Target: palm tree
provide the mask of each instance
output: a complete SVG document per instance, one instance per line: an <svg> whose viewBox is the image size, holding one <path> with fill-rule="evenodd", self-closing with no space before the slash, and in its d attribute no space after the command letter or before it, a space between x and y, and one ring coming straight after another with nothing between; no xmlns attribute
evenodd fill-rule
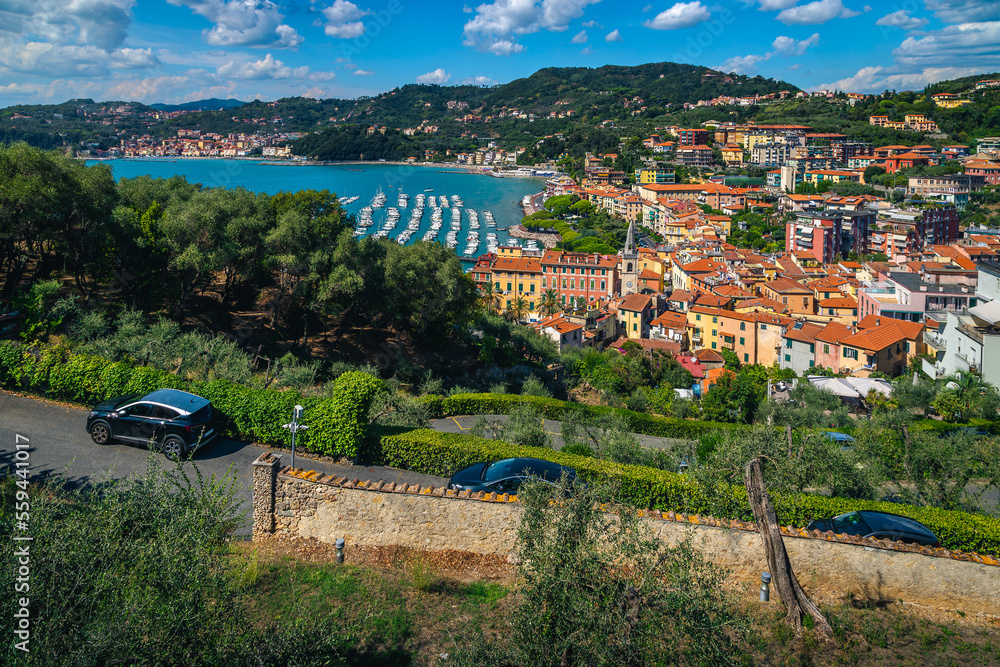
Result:
<svg viewBox="0 0 1000 667"><path fill-rule="evenodd" d="M484 283L481 287L480 299L489 314L494 314L496 309L498 295L494 287L493 283Z"/></svg>
<svg viewBox="0 0 1000 667"><path fill-rule="evenodd" d="M528 305L526 299L522 296L518 296L511 304L507 311L507 315L510 320L514 322L520 322L525 317L528 312Z"/></svg>
<svg viewBox="0 0 1000 667"><path fill-rule="evenodd" d="M952 417L959 420L982 416L993 419L999 401L997 393L997 389L978 375L970 371L945 379L944 388L935 400L936 408L948 405L951 409ZM949 392L953 398L949 406L947 398Z"/></svg>
<svg viewBox="0 0 1000 667"><path fill-rule="evenodd" d="M561 310L558 300L558 295L555 289L549 288L543 292L542 299L540 305L540 311L547 316L552 316Z"/></svg>

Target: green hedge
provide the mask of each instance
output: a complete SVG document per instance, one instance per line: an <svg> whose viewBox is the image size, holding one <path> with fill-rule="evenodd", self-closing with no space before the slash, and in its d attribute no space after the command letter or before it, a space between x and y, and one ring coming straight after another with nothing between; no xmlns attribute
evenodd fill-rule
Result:
<svg viewBox="0 0 1000 667"><path fill-rule="evenodd" d="M378 429L370 444L369 457L393 467L442 476L449 476L461 468L472 463L509 457L528 456L551 461L574 468L582 479L591 483L613 482L619 487L619 500L636 507L691 513L707 513L709 505L699 486L689 476L645 467L619 464L604 460L573 455L547 449L517 446L467 435L432 431L431 430ZM794 495L772 494L779 521L784 525L804 527L812 520L863 509L889 512L914 518L930 528L947 548L1000 556L1000 519L980 515L884 502L825 497L816 495ZM753 521L753 516L743 487L734 487L732 491L737 509L735 516L717 517Z"/></svg>
<svg viewBox="0 0 1000 667"><path fill-rule="evenodd" d="M457 394L450 396L430 396L425 399L433 416L440 417L463 415L508 414L518 405L525 404L534 406L547 418L558 420L569 410L581 410L593 416L615 414L625 419L633 432L647 435L672 438L697 439L703 434L720 429L739 428L736 424L687 420L656 416L624 409L601 406L592 406L549 398L511 394L487 394Z"/></svg>
<svg viewBox="0 0 1000 667"><path fill-rule="evenodd" d="M91 405L110 398L132 393L146 393L165 387L186 390L209 399L223 416L222 433L228 437L281 447L290 445L290 432L281 426L290 421L293 405L302 404L306 409L306 423L310 428L300 434L299 445L325 455L355 457L365 436L367 410L374 392L383 387L381 381L361 373L345 373L335 386L338 392L331 398L304 397L296 392L249 387L222 380L191 381L155 368L111 361L100 357L70 353L60 348L27 348L11 341L0 341L0 387Z"/></svg>

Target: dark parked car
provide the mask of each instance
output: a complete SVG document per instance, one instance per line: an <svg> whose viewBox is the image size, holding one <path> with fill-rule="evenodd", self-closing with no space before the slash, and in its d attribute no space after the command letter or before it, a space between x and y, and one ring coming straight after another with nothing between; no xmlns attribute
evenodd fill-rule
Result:
<svg viewBox="0 0 1000 667"><path fill-rule="evenodd" d="M818 519L809 523L807 528L811 530L829 531L878 539L899 541L935 547L940 546L938 539L931 530L919 522L910 518L888 513L862 510L844 514L828 519Z"/></svg>
<svg viewBox="0 0 1000 667"><path fill-rule="evenodd" d="M173 461L185 457L192 448L208 443L218 434L217 421L209 400L187 392L173 389L161 389L146 395L136 394L117 397L100 403L93 407L87 419L87 429L95 443L106 444L114 440L146 446L151 442Z"/></svg>
<svg viewBox="0 0 1000 667"><path fill-rule="evenodd" d="M533 458L509 458L491 462L477 463L469 466L455 473L448 482L449 489L516 494L522 483L533 477L551 483L557 483L564 474L571 482L577 478L575 470L551 462Z"/></svg>

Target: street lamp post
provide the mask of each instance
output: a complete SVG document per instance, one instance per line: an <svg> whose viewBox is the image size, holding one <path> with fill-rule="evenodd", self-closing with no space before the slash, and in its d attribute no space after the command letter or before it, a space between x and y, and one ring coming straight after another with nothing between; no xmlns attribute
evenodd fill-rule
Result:
<svg viewBox="0 0 1000 667"><path fill-rule="evenodd" d="M296 434L298 430L307 430L308 426L301 424L300 421L303 417L304 409L302 405L295 405L293 409L293 418L291 422L283 425L282 428L290 429L292 437L291 444L291 467L295 469L295 450Z"/></svg>

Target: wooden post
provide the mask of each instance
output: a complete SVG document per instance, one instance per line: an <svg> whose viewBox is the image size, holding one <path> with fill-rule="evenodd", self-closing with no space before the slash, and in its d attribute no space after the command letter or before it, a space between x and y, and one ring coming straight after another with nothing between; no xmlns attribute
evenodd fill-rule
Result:
<svg viewBox="0 0 1000 667"><path fill-rule="evenodd" d="M755 457L744 468L744 478L749 500L759 532L762 538L773 583L788 612L786 620L800 633L804 614L809 614L815 622L816 628L823 634L832 634L832 629L820 610L806 595L797 581L785 549L783 541L772 502L764 484L760 457Z"/></svg>

